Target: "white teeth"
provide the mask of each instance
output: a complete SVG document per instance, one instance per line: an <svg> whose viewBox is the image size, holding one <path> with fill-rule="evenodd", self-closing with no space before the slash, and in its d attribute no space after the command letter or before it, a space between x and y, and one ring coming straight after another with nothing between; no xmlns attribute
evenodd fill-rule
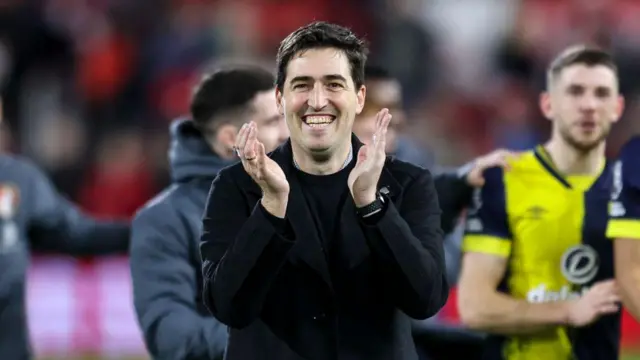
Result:
<svg viewBox="0 0 640 360"><path fill-rule="evenodd" d="M309 125L317 125L328 124L332 122L333 122L334 118L330 116L308 116L305 118L305 122Z"/></svg>
<svg viewBox="0 0 640 360"><path fill-rule="evenodd" d="M309 126L315 128L320 128L328 126L331 123L314 123L312 124L306 124Z"/></svg>

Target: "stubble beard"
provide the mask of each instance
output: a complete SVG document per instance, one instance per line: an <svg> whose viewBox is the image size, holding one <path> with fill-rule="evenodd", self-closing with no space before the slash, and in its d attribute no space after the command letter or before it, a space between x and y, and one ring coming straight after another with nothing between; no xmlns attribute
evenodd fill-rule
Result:
<svg viewBox="0 0 640 360"><path fill-rule="evenodd" d="M596 139L589 141L581 141L571 134L570 128L566 127L560 127L560 134L563 140L570 146L579 152L583 155L585 155L589 153L595 149L606 140L610 132L611 127L609 126L602 129L600 133Z"/></svg>

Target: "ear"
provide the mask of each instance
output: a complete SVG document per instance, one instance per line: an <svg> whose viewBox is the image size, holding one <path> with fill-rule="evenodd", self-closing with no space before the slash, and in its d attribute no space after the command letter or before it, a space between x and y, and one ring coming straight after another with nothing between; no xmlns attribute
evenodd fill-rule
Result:
<svg viewBox="0 0 640 360"><path fill-rule="evenodd" d="M625 100L624 96L620 95L619 94L617 101L617 107L616 111L617 111L615 120L613 121L616 122L619 120L623 113L625 108Z"/></svg>
<svg viewBox="0 0 640 360"><path fill-rule="evenodd" d="M359 115L362 111L364 107L365 103L366 93L366 86L362 85L356 94L357 99L357 103L356 114Z"/></svg>
<svg viewBox="0 0 640 360"><path fill-rule="evenodd" d="M545 92L541 93L539 99L539 103L540 109L542 113L548 120L552 120L553 118L553 110L551 100L551 96L549 92L545 91Z"/></svg>
<svg viewBox="0 0 640 360"><path fill-rule="evenodd" d="M284 108L282 92L276 87L275 92L276 99L278 112L280 115L284 115Z"/></svg>
<svg viewBox="0 0 640 360"><path fill-rule="evenodd" d="M235 125L229 124L224 124L218 128L216 132L215 139L216 143L222 146L226 151L232 151L234 145L236 140L237 134L239 130Z"/></svg>

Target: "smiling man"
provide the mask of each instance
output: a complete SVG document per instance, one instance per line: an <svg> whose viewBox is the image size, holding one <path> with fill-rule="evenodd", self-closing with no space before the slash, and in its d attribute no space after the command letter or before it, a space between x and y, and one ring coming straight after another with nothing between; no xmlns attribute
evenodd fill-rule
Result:
<svg viewBox="0 0 640 360"><path fill-rule="evenodd" d="M200 249L203 261L204 302L217 319L231 327L226 359L349 360L415 360L417 356L411 333L411 318L425 319L433 315L445 304L448 295L440 223L440 211L432 177L428 170L385 156L386 132L392 117L386 108L377 115L377 129L365 146L351 133L355 116L362 111L365 101L364 70L367 52L364 42L346 28L320 21L301 28L282 41L277 58L277 102L290 130L290 140L267 157L264 145L257 138L258 129L253 122L240 129L236 145L242 163L221 171L214 182L205 211Z"/></svg>

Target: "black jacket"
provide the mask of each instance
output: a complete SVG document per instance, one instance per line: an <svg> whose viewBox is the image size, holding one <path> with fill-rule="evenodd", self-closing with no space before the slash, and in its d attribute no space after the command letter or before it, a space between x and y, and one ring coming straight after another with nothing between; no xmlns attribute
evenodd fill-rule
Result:
<svg viewBox="0 0 640 360"><path fill-rule="evenodd" d="M130 257L135 309L147 348L154 359L179 360L195 360L222 359L227 341L227 330L225 325L219 323L203 306L201 298L202 283L201 276L201 263L198 245L205 203L211 183L220 169L232 163L218 158L211 150L201 135L189 120L178 120L173 123L170 130L172 141L169 156L172 174L172 185L153 199L138 212L133 222Z"/></svg>
<svg viewBox="0 0 640 360"><path fill-rule="evenodd" d="M115 253L123 253L127 250L129 238L129 224L125 222L117 222L97 221L87 216L65 198L59 194L47 176L31 162L22 158L0 155L0 359L30 359L31 353L26 317L25 280L30 258L29 253L31 249L59 252L74 255L103 255Z"/></svg>
<svg viewBox="0 0 640 360"><path fill-rule="evenodd" d="M283 169L291 188L287 211L288 230L278 232L259 202L261 191L239 164L221 171L213 185L206 208L201 246L204 280L203 301L218 319L232 328L227 353L227 360L277 359L282 360L357 360L411 360L418 359L411 335L411 318L423 319L434 315L445 304L449 291L445 275L440 209L433 179L428 171L411 164L387 158L378 187L386 188L388 195L386 211L376 225L365 225L356 215L353 200L349 197L344 206L335 210L341 212L341 223L338 235L332 276L299 184L292 174L293 167L291 146L288 142L270 155ZM355 153L362 144L354 137Z"/></svg>

